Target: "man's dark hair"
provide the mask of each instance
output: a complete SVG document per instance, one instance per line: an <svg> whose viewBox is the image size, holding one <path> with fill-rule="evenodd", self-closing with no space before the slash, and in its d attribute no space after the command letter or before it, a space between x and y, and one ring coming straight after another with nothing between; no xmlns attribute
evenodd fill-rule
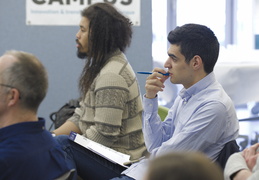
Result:
<svg viewBox="0 0 259 180"><path fill-rule="evenodd" d="M215 65L217 61L219 53L219 43L217 38L212 30L205 26L197 24L185 24L185 25L178 27L177 27L168 34L168 40L170 44L174 44L180 47L181 52L185 57L188 64L192 58L196 55L200 56L202 59L204 65L204 69L207 74L213 71Z"/></svg>
<svg viewBox="0 0 259 180"><path fill-rule="evenodd" d="M107 3L96 3L84 9L81 13L82 17L86 17L90 22L89 27L87 61L82 73L80 80L79 87L83 97L87 93L93 81L103 67L107 62L108 58L117 50L124 52L126 48L130 45L132 36L132 24L129 19L125 17L119 12L111 5Z"/></svg>

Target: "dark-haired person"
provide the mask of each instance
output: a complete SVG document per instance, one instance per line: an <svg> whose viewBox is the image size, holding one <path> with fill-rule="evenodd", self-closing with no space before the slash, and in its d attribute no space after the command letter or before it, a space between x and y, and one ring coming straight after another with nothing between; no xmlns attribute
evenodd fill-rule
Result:
<svg viewBox="0 0 259 180"><path fill-rule="evenodd" d="M147 77L145 88L146 92L143 99L144 112L143 113L143 132L146 146L151 155L151 159L170 152L183 151L195 151L202 152L213 161L217 159L220 152L223 148L225 144L237 138L239 131L239 126L233 102L216 79L213 70L214 66L217 61L219 53L219 43L213 31L204 25L194 24L186 24L182 26L177 27L168 34L168 40L170 44L168 51L168 58L165 62L164 66L167 70L160 68L153 68L153 74ZM158 115L158 100L157 93L164 90L164 82L169 79L172 84L182 84L183 88L180 92L169 111L167 116L164 121L161 121ZM132 165L122 173L122 177L114 178L114 180L122 179L142 179L147 168L149 159L145 159ZM169 76L162 75L161 73L169 73Z"/></svg>
<svg viewBox="0 0 259 180"><path fill-rule="evenodd" d="M72 131L76 132L96 142L120 152L130 155L130 160L135 160L141 158L147 152L144 141L142 130L142 123L141 121L143 108L138 83L135 74L124 53L126 49L130 44L132 36L132 23L111 5L107 3L96 3L84 9L81 13L80 29L76 35L76 39L78 51L78 57L87 59L80 79L79 86L81 93L82 100L80 103L80 108L76 109L74 115L70 118L60 127L53 131L64 148L67 153L70 160L76 167L79 176L85 179L103 179L114 176L114 174L104 173L102 168L94 168L95 164L101 164L106 167L115 165L107 161L101 157L70 141L67 135ZM118 167L115 175L120 173L124 168Z"/></svg>
<svg viewBox="0 0 259 180"><path fill-rule="evenodd" d="M48 79L46 70L40 61L32 54L25 52L12 50L14 51L7 51L4 55L0 57L0 173L0 180L7 180L21 179L26 180L54 180L64 175L74 167L69 168L65 158L64 153L60 146L52 136L50 132L45 129L45 119L37 117L37 112L40 104L46 95L48 87Z"/></svg>

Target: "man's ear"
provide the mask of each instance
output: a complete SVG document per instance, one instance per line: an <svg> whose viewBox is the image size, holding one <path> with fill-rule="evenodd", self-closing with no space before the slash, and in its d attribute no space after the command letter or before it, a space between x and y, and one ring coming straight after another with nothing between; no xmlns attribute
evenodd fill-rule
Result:
<svg viewBox="0 0 259 180"><path fill-rule="evenodd" d="M13 106L13 105L17 104L18 100L19 102L20 97L20 93L17 89L13 88L11 88L11 90L9 92L7 97L9 98L6 100L10 101L8 103L9 106Z"/></svg>
<svg viewBox="0 0 259 180"><path fill-rule="evenodd" d="M192 60L192 65L194 69L194 70L198 70L199 69L203 66L203 62L200 56L196 55L195 55Z"/></svg>

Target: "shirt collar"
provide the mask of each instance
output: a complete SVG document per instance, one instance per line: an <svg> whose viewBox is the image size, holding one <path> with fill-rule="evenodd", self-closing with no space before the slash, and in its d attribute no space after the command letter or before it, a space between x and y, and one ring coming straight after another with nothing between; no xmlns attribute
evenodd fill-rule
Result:
<svg viewBox="0 0 259 180"><path fill-rule="evenodd" d="M206 89L208 86L216 81L215 74L212 72L206 76L202 79L187 89L183 88L179 93L179 96L184 100L182 101L188 102L188 101L190 98L204 89Z"/></svg>
<svg viewBox="0 0 259 180"><path fill-rule="evenodd" d="M2 128L0 128L0 142L9 137L14 136L18 134L24 134L30 132L39 132L45 130L45 120L43 118L39 118L39 120L37 121L27 122L23 122L15 124Z"/></svg>

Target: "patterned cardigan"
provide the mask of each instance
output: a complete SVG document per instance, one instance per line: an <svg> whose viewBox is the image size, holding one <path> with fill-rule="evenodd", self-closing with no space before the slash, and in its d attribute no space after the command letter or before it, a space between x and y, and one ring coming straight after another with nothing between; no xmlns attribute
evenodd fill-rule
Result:
<svg viewBox="0 0 259 180"><path fill-rule="evenodd" d="M143 108L138 83L135 74L123 53L119 51L112 56L108 61L108 62L102 69L92 84L90 90L88 91L84 100L80 102L80 108L76 108L74 115L69 120L79 127L84 136L94 141L118 151L130 155L132 161L141 157L146 153L146 149L142 132L142 123L141 121Z"/></svg>

